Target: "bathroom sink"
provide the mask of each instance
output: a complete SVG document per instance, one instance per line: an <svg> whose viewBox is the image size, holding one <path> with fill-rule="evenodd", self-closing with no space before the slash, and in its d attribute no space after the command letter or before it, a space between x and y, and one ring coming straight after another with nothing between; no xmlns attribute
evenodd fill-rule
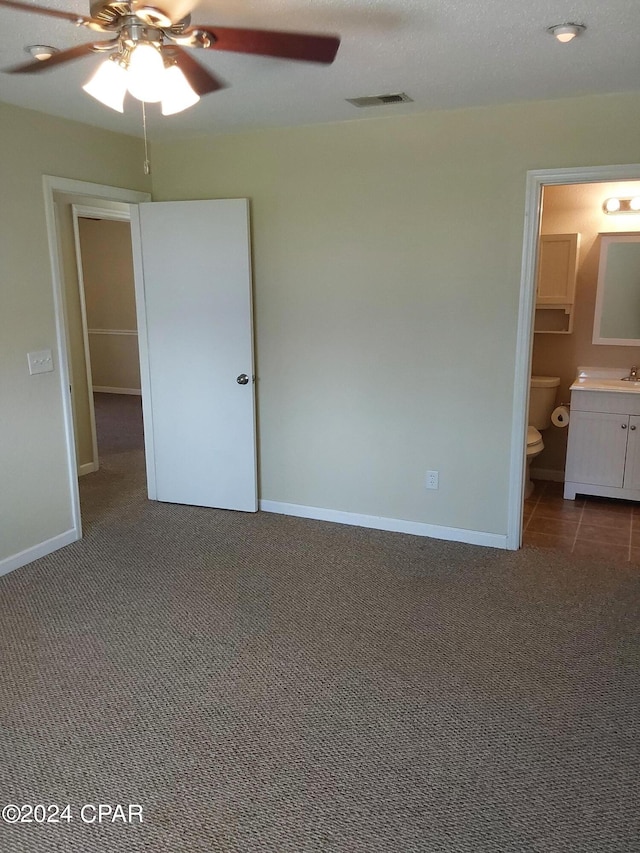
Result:
<svg viewBox="0 0 640 853"><path fill-rule="evenodd" d="M629 381L619 378L580 377L570 386L570 390L603 391L629 393L640 393L640 381Z"/></svg>

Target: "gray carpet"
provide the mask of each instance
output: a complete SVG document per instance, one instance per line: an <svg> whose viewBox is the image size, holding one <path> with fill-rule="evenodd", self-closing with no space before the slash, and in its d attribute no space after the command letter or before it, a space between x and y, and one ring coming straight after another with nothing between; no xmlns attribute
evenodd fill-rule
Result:
<svg viewBox="0 0 640 853"><path fill-rule="evenodd" d="M72 804L70 823L0 825L2 853L159 853L312 853L459 853L553 851L609 853L640 850L639 715L639 568L531 550L512 553L261 513L249 515L146 502L136 398L125 398L116 417L108 412L110 400L100 399L102 470L82 480L85 540L0 579L1 692L0 797L4 803ZM143 805L143 824L82 824L79 806L97 803Z"/></svg>

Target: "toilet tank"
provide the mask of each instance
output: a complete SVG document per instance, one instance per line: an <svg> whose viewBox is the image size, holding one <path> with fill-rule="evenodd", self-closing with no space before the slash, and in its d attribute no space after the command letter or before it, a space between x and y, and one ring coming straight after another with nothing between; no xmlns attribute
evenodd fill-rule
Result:
<svg viewBox="0 0 640 853"><path fill-rule="evenodd" d="M538 376L531 376L530 384L528 424L540 430L547 429L551 423L551 415L555 405L557 390L560 383L560 377Z"/></svg>

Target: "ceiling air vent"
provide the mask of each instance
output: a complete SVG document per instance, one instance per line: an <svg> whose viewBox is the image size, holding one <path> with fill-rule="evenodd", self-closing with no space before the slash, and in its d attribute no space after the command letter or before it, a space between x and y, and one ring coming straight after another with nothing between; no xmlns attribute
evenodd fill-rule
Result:
<svg viewBox="0 0 640 853"><path fill-rule="evenodd" d="M405 93L396 93L373 96L369 96L354 98L349 98L345 100L357 107L367 107L380 106L399 103L412 102L414 101Z"/></svg>

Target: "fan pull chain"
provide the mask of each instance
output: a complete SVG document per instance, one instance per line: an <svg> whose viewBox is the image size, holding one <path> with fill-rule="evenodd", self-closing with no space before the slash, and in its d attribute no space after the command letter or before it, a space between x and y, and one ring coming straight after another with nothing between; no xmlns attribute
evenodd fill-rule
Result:
<svg viewBox="0 0 640 853"><path fill-rule="evenodd" d="M145 102L141 100L142 107L143 127L145 160L144 158L143 170L145 175L149 175L151 172L151 167L148 154L147 129L146 121L146 117Z"/></svg>

